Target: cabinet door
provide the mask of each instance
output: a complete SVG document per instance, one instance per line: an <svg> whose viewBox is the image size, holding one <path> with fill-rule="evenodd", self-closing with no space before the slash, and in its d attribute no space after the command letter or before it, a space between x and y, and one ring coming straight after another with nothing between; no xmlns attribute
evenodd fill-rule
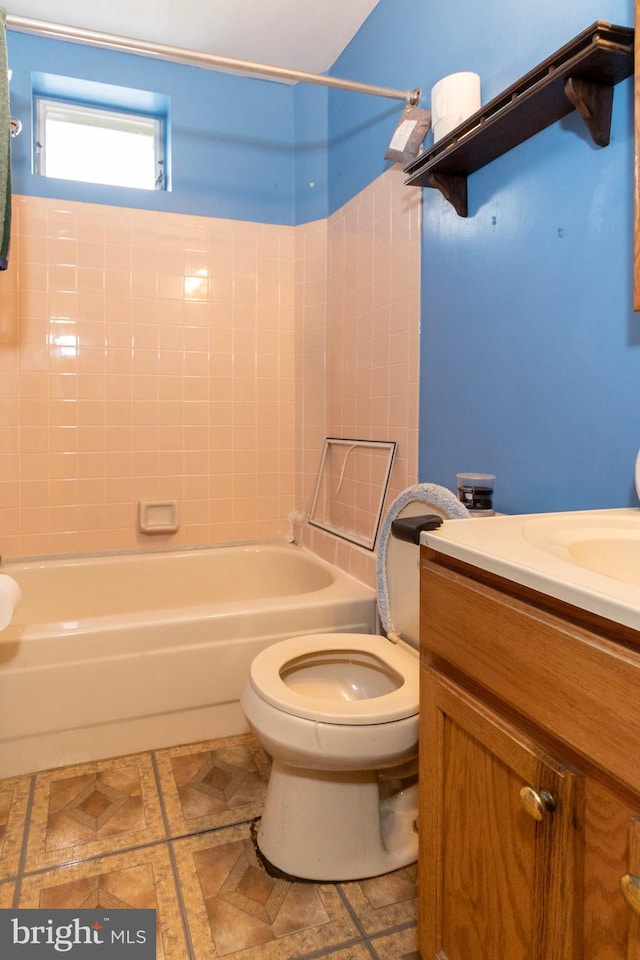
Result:
<svg viewBox="0 0 640 960"><path fill-rule="evenodd" d="M460 688L429 668L422 668L420 807L420 947L423 960L577 960L581 957L582 828L583 780L576 772L554 759L523 733Z"/></svg>
<svg viewBox="0 0 640 960"><path fill-rule="evenodd" d="M587 778L585 799L584 918L584 960L640 960L640 820L638 816L640 806L635 797L614 792L611 783Z"/></svg>

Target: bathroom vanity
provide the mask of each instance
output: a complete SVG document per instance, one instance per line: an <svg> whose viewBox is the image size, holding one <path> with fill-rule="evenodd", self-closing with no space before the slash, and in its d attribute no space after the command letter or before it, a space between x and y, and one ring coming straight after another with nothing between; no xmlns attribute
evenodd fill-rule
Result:
<svg viewBox="0 0 640 960"><path fill-rule="evenodd" d="M640 511L625 510L445 522L438 532L423 534L421 553L421 755L419 948L425 960L640 960L640 565L629 566L640 550Z"/></svg>

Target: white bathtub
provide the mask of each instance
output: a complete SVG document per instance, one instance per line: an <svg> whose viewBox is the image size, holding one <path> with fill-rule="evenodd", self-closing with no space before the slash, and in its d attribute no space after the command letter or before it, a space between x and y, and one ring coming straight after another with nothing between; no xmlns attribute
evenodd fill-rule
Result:
<svg viewBox="0 0 640 960"><path fill-rule="evenodd" d="M375 632L375 594L371 589L300 548L285 544L239 546L185 551L1 564L1 569L21 585L22 601L10 626L0 633L0 778L75 762L240 733L248 729L238 701L253 657L265 646L293 635L326 631Z"/></svg>

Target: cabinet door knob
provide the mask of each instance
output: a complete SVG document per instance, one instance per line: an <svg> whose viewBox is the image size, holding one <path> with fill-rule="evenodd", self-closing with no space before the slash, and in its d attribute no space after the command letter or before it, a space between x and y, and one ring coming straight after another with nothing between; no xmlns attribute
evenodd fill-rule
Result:
<svg viewBox="0 0 640 960"><path fill-rule="evenodd" d="M538 821L542 821L548 813L553 812L556 807L556 803L555 799L551 793L543 788L537 791L531 787L527 786L520 789L520 797L525 811L534 819Z"/></svg>
<svg viewBox="0 0 640 960"><path fill-rule="evenodd" d="M632 874L626 874L621 879L620 884L623 895L627 903L636 914L640 915L640 877Z"/></svg>

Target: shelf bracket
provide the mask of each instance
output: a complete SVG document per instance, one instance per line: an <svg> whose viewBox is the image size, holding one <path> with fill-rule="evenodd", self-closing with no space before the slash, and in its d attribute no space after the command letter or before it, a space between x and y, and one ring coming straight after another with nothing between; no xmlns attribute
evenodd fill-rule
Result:
<svg viewBox="0 0 640 960"><path fill-rule="evenodd" d="M579 113L594 143L602 148L610 143L614 86L634 74L634 29L597 21L590 27L509 87L423 153L406 168L408 185L437 188L462 218L468 216L466 178L489 163L575 110Z"/></svg>
<svg viewBox="0 0 640 960"><path fill-rule="evenodd" d="M579 77L568 77L565 81L564 88L565 94L584 121L595 144L599 146L607 146L610 141L610 133L613 98L613 85L589 80Z"/></svg>
<svg viewBox="0 0 640 960"><path fill-rule="evenodd" d="M458 175L435 172L429 172L429 179L432 186L440 191L445 198L454 208L460 217L468 217L467 183L467 177L464 175Z"/></svg>

